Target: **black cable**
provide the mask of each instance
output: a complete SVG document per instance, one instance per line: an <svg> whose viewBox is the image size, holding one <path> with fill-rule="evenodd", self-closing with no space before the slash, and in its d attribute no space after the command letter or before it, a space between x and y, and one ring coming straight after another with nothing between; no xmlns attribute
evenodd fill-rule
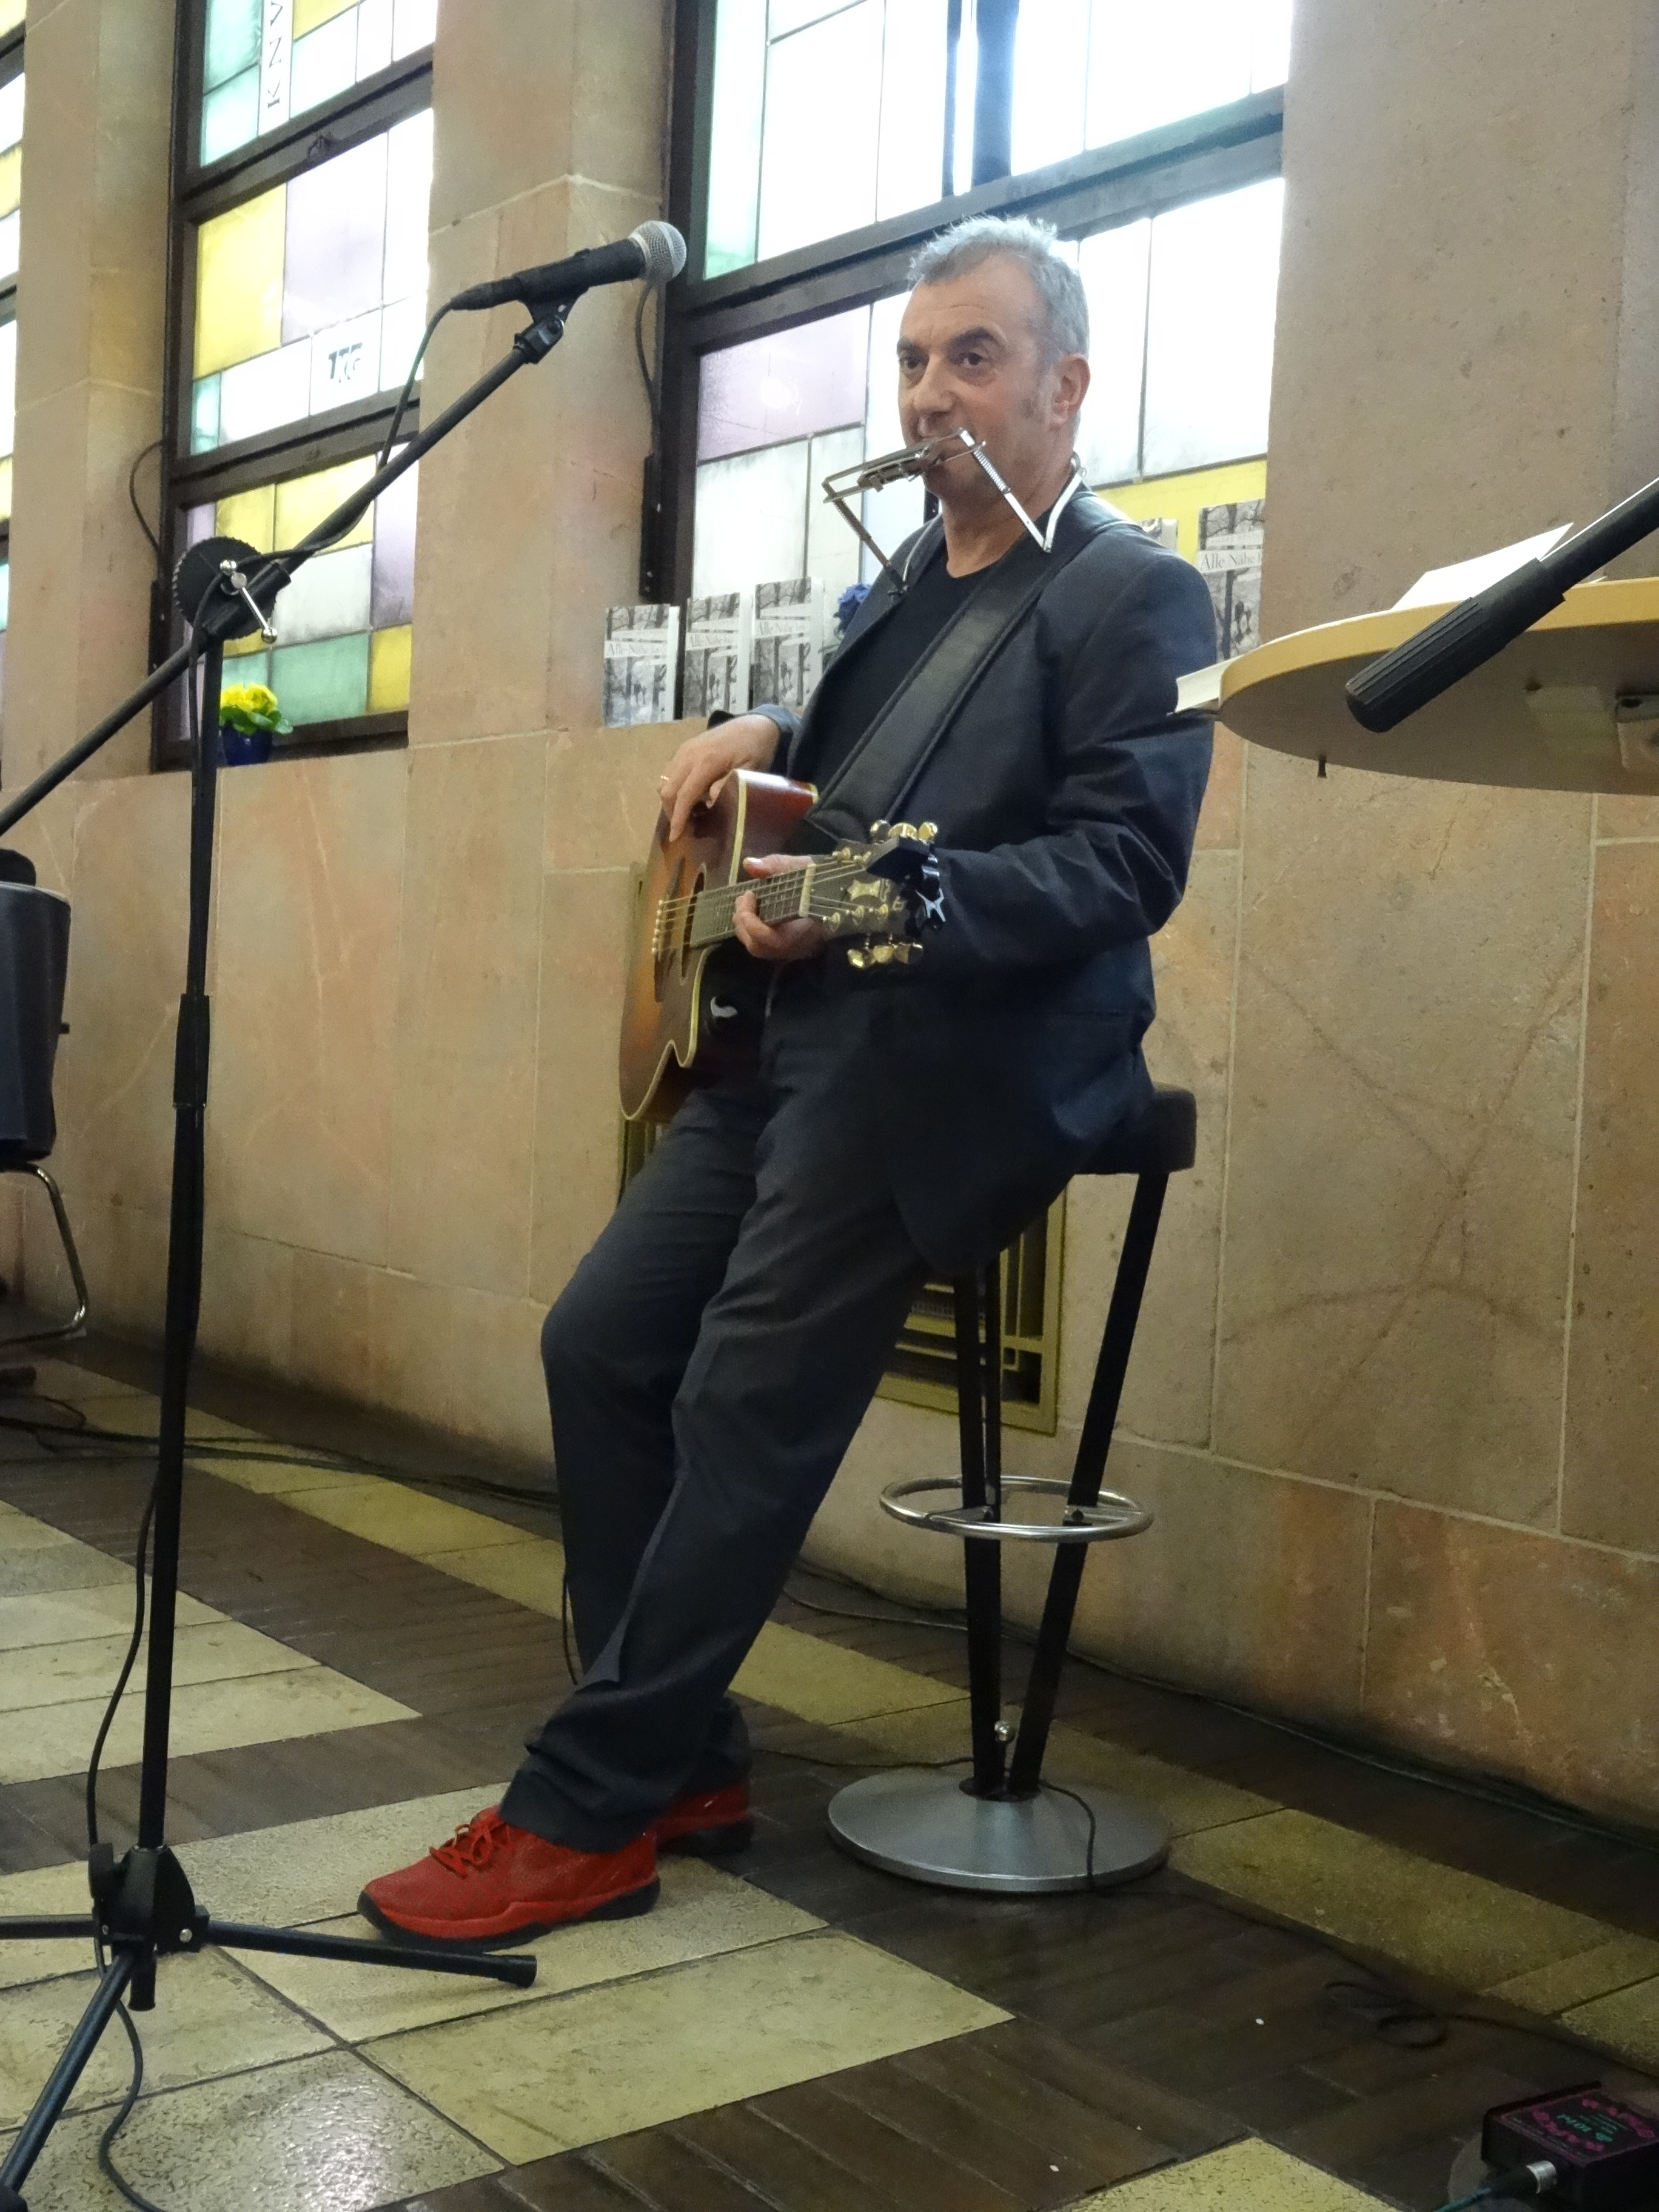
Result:
<svg viewBox="0 0 1659 2212"><path fill-rule="evenodd" d="M650 451L654 456L660 447L660 398L654 377L648 364L643 337L643 321L647 301L653 296L655 287L641 286L637 300L634 331L635 356L647 401L651 429Z"/></svg>
<svg viewBox="0 0 1659 2212"><path fill-rule="evenodd" d="M386 437L377 458L377 467L384 467L390 459L402 422L410 403L423 361L432 338L441 323L450 312L450 304L447 301L434 312L428 321L416 349L407 377L396 404Z"/></svg>
<svg viewBox="0 0 1659 2212"><path fill-rule="evenodd" d="M151 1529L157 1501L160 1475L158 1465L139 1524L136 1549L134 1619L131 1638L118 1677L102 1716L89 1758L85 1783L85 1814L88 1854L96 1849L100 1841L97 1817L97 1784L104 1748L118 1709L131 1676L143 1638L146 1613L148 1558Z"/></svg>
<svg viewBox="0 0 1659 2212"><path fill-rule="evenodd" d="M162 2209L139 2191L114 2165L112 2148L115 2138L129 2118L141 2093L143 2078L143 2045L125 2002L115 2008L127 2035L132 2051L133 2069L130 2085L121 2106L101 2135L97 2149L98 2167L124 2198L139 2212L162 2212Z"/></svg>
<svg viewBox="0 0 1659 2212"><path fill-rule="evenodd" d="M162 550L159 537L149 523L139 503L137 489L137 479L140 468L149 455L161 451L164 441L158 439L144 448L133 462L128 478L128 496L134 514L160 566L162 557Z"/></svg>

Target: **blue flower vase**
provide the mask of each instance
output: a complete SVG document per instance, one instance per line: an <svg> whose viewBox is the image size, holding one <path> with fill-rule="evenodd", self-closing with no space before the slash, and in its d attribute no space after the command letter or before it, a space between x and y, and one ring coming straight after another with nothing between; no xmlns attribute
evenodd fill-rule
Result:
<svg viewBox="0 0 1659 2212"><path fill-rule="evenodd" d="M273 732L264 729L245 732L228 724L221 724L220 728L221 760L224 766L259 763L270 760L273 749Z"/></svg>

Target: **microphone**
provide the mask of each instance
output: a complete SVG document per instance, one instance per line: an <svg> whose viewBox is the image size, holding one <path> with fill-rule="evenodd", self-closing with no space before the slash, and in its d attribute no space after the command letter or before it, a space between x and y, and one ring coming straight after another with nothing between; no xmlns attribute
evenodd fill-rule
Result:
<svg viewBox="0 0 1659 2212"><path fill-rule="evenodd" d="M457 294L447 304L453 311L486 310L516 300L530 308L568 303L596 286L643 279L651 286L666 283L684 269L688 252L680 231L668 223L655 220L643 222L625 240L580 252L562 260L523 270L506 277L477 284Z"/></svg>

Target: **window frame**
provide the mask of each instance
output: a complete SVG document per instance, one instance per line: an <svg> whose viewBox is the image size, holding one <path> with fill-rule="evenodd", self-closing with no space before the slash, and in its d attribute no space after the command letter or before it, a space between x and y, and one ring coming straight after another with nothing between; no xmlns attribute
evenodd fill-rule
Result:
<svg viewBox="0 0 1659 2212"><path fill-rule="evenodd" d="M150 665L158 665L179 641L170 580L184 547L186 511L257 485L286 480L378 451L391 426L397 396L377 394L254 438L195 455L184 449L191 414L197 279L197 239L202 223L300 176L432 106L433 49L423 47L209 165L198 161L209 0L176 0L177 37L173 82L159 512L161 549L152 601ZM407 710L310 725L275 744L283 756L406 744ZM185 766L188 748L173 720L177 704L163 698L152 713L151 765L157 769ZM419 386L403 416L400 436L420 429Z"/></svg>
<svg viewBox="0 0 1659 2212"><path fill-rule="evenodd" d="M1062 239L1074 239L1282 174L1283 86L1032 171L998 174L926 206L708 279L701 276L707 242L706 208L714 101L715 0L676 0L669 148L669 217L688 240L687 270L667 289L659 333L660 443L657 504L647 515L641 566L641 597L684 604L691 588L700 366L704 354L871 303L902 288L912 255L933 233L962 218L983 214L1030 214L1054 223ZM982 145L1006 164L1012 133L1012 78L1001 70L975 98L975 175L983 175ZM1003 46L1011 47L1018 0L1001 0ZM960 19L959 0L951 0L952 53ZM947 162L955 87L947 106ZM982 16L992 14L993 0L979 0Z"/></svg>

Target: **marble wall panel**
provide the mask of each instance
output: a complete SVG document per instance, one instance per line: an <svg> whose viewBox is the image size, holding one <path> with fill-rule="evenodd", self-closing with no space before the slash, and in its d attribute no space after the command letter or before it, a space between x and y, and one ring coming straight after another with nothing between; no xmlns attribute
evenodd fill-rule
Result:
<svg viewBox="0 0 1659 2212"><path fill-rule="evenodd" d="M70 1027L58 1054L56 1093L64 1170L82 1194L166 1215L172 1163L173 1044L179 995L183 985L186 928L188 784L180 775L84 783L78 811L66 1018Z"/></svg>
<svg viewBox="0 0 1659 2212"><path fill-rule="evenodd" d="M1659 1683L1651 1663L1654 1620L1659 1618L1659 1563L1537 1534L1384 1503L1378 1507L1363 1714L1368 1727L1434 1759L1513 1778L1588 1807L1650 1822L1659 1804L1652 1747L1659 1733Z"/></svg>
<svg viewBox="0 0 1659 2212"><path fill-rule="evenodd" d="M542 0L528 11L510 0L473 0L441 12L434 53L434 102L440 118L431 216L434 230L536 190L550 178L574 173L655 198L660 188L667 26L660 0Z"/></svg>
<svg viewBox="0 0 1659 2212"><path fill-rule="evenodd" d="M1307 765L1258 751L1251 757L1216 1441L1227 1455L1521 1520L1552 1521L1555 1513L1589 842L1588 800L1337 774L1321 782Z"/></svg>
<svg viewBox="0 0 1659 2212"><path fill-rule="evenodd" d="M319 1251L383 1264L387 1249L392 1086L409 755L382 752L269 763L222 778L213 1098L209 1118L210 1208L218 1225Z"/></svg>
<svg viewBox="0 0 1659 2212"><path fill-rule="evenodd" d="M617 1062L623 983L634 917L635 878L630 869L615 868L550 872L544 888L531 1284L537 1299L550 1304L613 1210L617 1186L621 1130Z"/></svg>
<svg viewBox="0 0 1659 2212"><path fill-rule="evenodd" d="M413 744L554 727L587 729L599 723L605 608L636 598L641 465L649 442L648 414L632 349L633 294L616 286L591 293L574 309L567 338L545 363L524 372L423 464L416 576L416 610L441 609L441 620L416 614L410 733ZM625 233L654 210L642 198L580 181L551 185L434 235L433 286L437 294ZM505 349L524 319L519 309L451 319L434 342L424 404L444 404Z"/></svg>
<svg viewBox="0 0 1659 2212"><path fill-rule="evenodd" d="M1627 161L1652 98L1640 9L1626 1L1570 13L1494 0L1400 0L1384 10L1361 0L1323 0L1299 9L1285 114L1286 204L1269 445L1274 461L1262 609L1267 635L1389 604L1424 570L1600 511L1641 478L1620 481L1618 336L1626 243ZM1650 427L1656 366L1651 353L1643 368Z"/></svg>
<svg viewBox="0 0 1659 2212"><path fill-rule="evenodd" d="M477 1291L456 1293L450 1347L450 1382L447 1425L463 1436L491 1446L503 1447L550 1468L550 1421L538 1345L545 1307L540 1299L507 1299Z"/></svg>
<svg viewBox="0 0 1659 2212"><path fill-rule="evenodd" d="M456 1300L453 1292L443 1285L404 1273L378 1270L368 1272L368 1338L371 1360L368 1394L372 1401L427 1426L445 1428L453 1416L452 1361L455 1336Z"/></svg>
<svg viewBox="0 0 1659 2212"><path fill-rule="evenodd" d="M1561 1526L1571 1534L1650 1553L1659 1551L1653 1476L1659 1463L1659 1382L1654 1354L1659 1338L1659 844L1602 845L1596 853Z"/></svg>
<svg viewBox="0 0 1659 2212"><path fill-rule="evenodd" d="M365 1403L374 1399L376 1366L373 1337L375 1271L358 1262L311 1251L295 1250L293 1255L291 1340L291 1379L298 1386Z"/></svg>
<svg viewBox="0 0 1659 2212"><path fill-rule="evenodd" d="M1197 850L1236 848L1241 841L1247 749L1245 743L1221 724L1214 725L1212 767L1196 836Z"/></svg>
<svg viewBox="0 0 1659 2212"><path fill-rule="evenodd" d="M1239 873L1237 855L1212 849L1195 855L1186 899L1152 945L1159 1014L1146 1043L1148 1065L1157 1081L1194 1091L1199 1106L1199 1150L1194 1170L1170 1179L1120 1416L1127 1429L1164 1440L1203 1445L1210 1435ZM1082 1419L1133 1190L1129 1179L1079 1176L1067 1195L1061 1336L1060 1406L1063 1418Z"/></svg>
<svg viewBox="0 0 1659 2212"><path fill-rule="evenodd" d="M701 720L622 729L561 730L549 741L545 866L550 870L641 866L644 863L659 814L658 780L678 745L706 727Z"/></svg>
<svg viewBox="0 0 1659 2212"><path fill-rule="evenodd" d="M204 1356L283 1382L293 1373L295 1251L291 1246L215 1224L210 1197L210 1224L205 1239L198 1345Z"/></svg>
<svg viewBox="0 0 1659 2212"><path fill-rule="evenodd" d="M410 754L407 843L392 1095L392 1266L426 1281L522 1297L528 1289L538 982L540 959L544 743L539 736L415 750Z"/></svg>

